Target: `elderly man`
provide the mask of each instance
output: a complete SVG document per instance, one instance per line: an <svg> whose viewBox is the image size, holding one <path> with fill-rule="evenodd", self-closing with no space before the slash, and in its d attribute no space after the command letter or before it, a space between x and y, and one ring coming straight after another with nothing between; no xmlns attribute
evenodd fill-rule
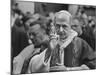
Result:
<svg viewBox="0 0 100 75"><path fill-rule="evenodd" d="M96 62L95 61L96 58L94 57L96 56L92 49L85 41L80 38L76 36L72 36L76 34L75 31L71 36L71 34L74 29L77 33L79 28L70 28L74 26L71 26L72 22L74 24L79 22L75 19L72 19L72 18L71 14L64 10L63 11L57 12L55 15L54 23L56 28L57 33L60 37L60 41L62 41L64 45L63 47L64 53L64 64L67 68L67 70L79 70L90 69L94 69L95 67ZM70 40L66 42L67 38L68 40ZM68 36L70 36L69 39L68 38ZM68 46L67 44L68 42Z"/></svg>

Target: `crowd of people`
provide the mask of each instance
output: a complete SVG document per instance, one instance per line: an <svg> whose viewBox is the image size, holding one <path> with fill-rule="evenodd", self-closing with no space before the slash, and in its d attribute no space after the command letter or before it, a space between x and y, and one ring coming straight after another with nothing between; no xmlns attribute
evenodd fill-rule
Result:
<svg viewBox="0 0 100 75"><path fill-rule="evenodd" d="M80 70L84 70L95 69L96 67L96 50L95 46L96 38L96 20L95 16L87 16L85 12L85 10L83 10L80 8L76 14L77 15L72 15L66 10L61 10L58 12L51 12L47 15L49 16L44 16L38 13L32 14L29 12L25 13L21 13L23 12L17 8L18 4L17 4L12 8L11 13L11 49L12 54L11 52L12 63L11 61L12 67L12 73L14 74L29 73L27 74L33 73L52 72L67 71Z"/></svg>
<svg viewBox="0 0 100 75"><path fill-rule="evenodd" d="M88 15L90 16L87 15L85 9L80 8L79 11L78 10L76 17L77 15L80 19L80 21L82 25L82 32L83 32L80 36L81 38L88 42L88 43L94 50L95 52L96 48L96 15L94 16L95 15L92 16Z"/></svg>

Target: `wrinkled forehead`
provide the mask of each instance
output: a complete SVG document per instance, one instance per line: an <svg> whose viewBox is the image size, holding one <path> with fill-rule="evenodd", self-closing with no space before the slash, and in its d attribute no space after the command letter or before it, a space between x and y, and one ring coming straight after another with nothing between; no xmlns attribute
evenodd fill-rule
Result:
<svg viewBox="0 0 100 75"><path fill-rule="evenodd" d="M70 26L70 23L69 23L65 21L57 20L56 22L55 20L55 25L59 25L57 24L62 25Z"/></svg>

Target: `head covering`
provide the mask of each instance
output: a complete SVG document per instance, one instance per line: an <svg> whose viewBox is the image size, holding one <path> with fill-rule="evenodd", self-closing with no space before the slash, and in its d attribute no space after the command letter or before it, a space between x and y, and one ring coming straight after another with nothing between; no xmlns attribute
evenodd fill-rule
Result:
<svg viewBox="0 0 100 75"><path fill-rule="evenodd" d="M72 16L69 12L65 10L62 10L58 12L55 14L55 22L64 22L69 25L71 24L71 20Z"/></svg>

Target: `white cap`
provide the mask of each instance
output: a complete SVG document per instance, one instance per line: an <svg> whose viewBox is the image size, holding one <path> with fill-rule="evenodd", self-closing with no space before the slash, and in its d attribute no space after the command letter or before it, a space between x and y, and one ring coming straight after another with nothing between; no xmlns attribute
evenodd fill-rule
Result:
<svg viewBox="0 0 100 75"><path fill-rule="evenodd" d="M71 24L72 15L67 11L66 10L62 10L58 12L55 14L55 21L58 22L64 22L69 25Z"/></svg>

